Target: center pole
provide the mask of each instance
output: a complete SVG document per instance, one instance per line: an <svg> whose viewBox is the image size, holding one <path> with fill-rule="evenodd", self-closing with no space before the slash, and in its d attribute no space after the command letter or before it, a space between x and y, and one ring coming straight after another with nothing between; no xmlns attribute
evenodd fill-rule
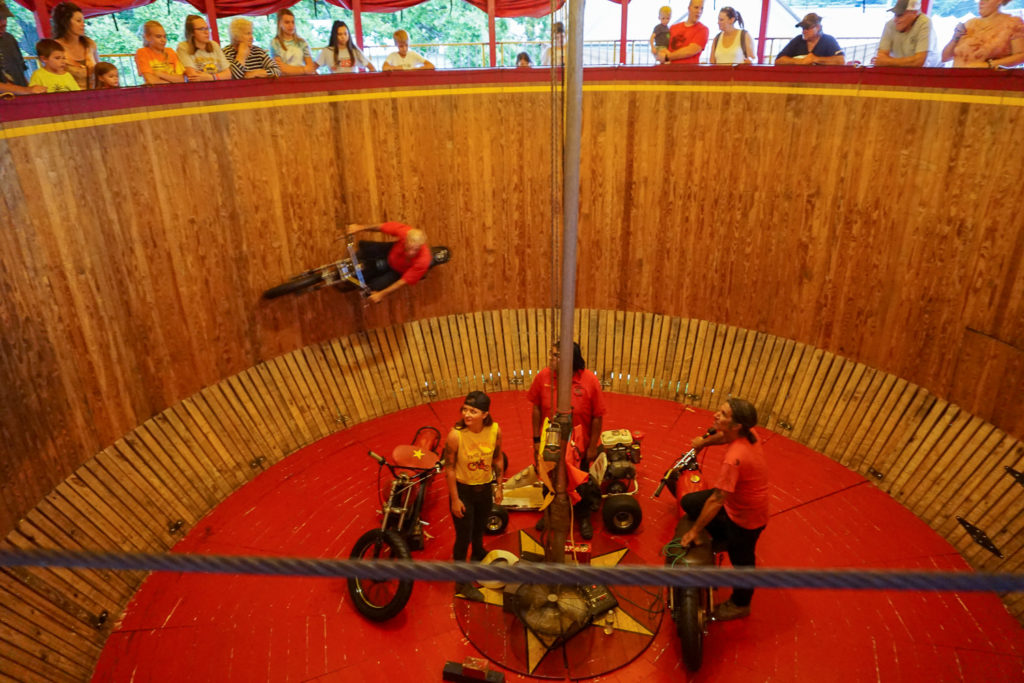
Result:
<svg viewBox="0 0 1024 683"><path fill-rule="evenodd" d="M563 183L562 192L563 228L561 268L561 300L557 399L555 420L561 431L561 457L554 471L555 498L552 504L552 521L545 554L547 561L563 563L565 559L565 540L567 536L570 504L567 489L566 448L571 430L571 393L577 260L577 235L578 231L582 116L583 50L583 19L585 0L569 0L567 38L564 64L564 84L565 120L563 152Z"/></svg>

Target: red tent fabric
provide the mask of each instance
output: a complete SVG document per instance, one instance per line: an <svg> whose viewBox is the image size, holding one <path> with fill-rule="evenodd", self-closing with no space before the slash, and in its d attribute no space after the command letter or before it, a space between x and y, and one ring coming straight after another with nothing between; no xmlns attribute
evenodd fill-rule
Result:
<svg viewBox="0 0 1024 683"><path fill-rule="evenodd" d="M296 4L296 0L212 0L218 18L230 17L240 15L262 16L275 13L279 10ZM203 0L184 0L202 14L207 14L207 3Z"/></svg>
<svg viewBox="0 0 1024 683"><path fill-rule="evenodd" d="M155 0L72 0L81 10L85 17L99 16L145 6L151 3ZM46 0L42 3L38 3L34 0L14 0L20 5L35 14L38 5L44 4L48 15L51 11L62 0Z"/></svg>
<svg viewBox="0 0 1024 683"><path fill-rule="evenodd" d="M391 13L396 12L421 4L428 0L362 0L360 3L361 12L384 13ZM349 10L353 10L353 4L352 0L325 0L330 4Z"/></svg>
<svg viewBox="0 0 1024 683"><path fill-rule="evenodd" d="M540 18L551 14L551 4L549 0L495 0L495 16L501 18L529 17ZM488 0L464 0L468 3L487 13L488 9ZM564 4L565 0L556 0L555 10L560 9Z"/></svg>

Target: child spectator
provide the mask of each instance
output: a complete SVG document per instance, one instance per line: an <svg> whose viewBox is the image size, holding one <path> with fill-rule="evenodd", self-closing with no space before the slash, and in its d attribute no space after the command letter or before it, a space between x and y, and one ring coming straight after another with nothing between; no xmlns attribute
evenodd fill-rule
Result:
<svg viewBox="0 0 1024 683"><path fill-rule="evenodd" d="M210 39L210 29L205 19L198 15L187 15L185 22L185 40L177 45L176 53L185 70L185 74L189 82L200 81L227 80L231 78L230 66L219 45Z"/></svg>
<svg viewBox="0 0 1024 683"><path fill-rule="evenodd" d="M670 39L670 31L668 26L671 19L671 6L664 6L659 9L659 22L654 28L650 41L652 54L654 54L658 62L665 62L668 51Z"/></svg>
<svg viewBox="0 0 1024 683"><path fill-rule="evenodd" d="M148 21L144 24L143 47L138 49L135 56L137 70L147 84L182 83L186 81L184 69L175 52L166 46L167 38L165 30L159 22L153 21Z"/></svg>
<svg viewBox="0 0 1024 683"><path fill-rule="evenodd" d="M119 74L115 65L108 62L98 62L95 67L94 72L96 83L96 89L110 89L119 87Z"/></svg>
<svg viewBox="0 0 1024 683"><path fill-rule="evenodd" d="M280 75L280 70L276 63L271 59L267 51L260 47L253 44L253 31L251 21L240 17L233 19L229 27L231 43L223 52L225 57L228 61L233 79L246 79L276 77Z"/></svg>
<svg viewBox="0 0 1024 683"><path fill-rule="evenodd" d="M434 65L416 52L409 50L409 37L406 31L398 30L393 35L394 41L398 50L388 55L382 67L382 71L416 69L435 69Z"/></svg>
<svg viewBox="0 0 1024 683"><path fill-rule="evenodd" d="M317 60L317 64L322 67L327 67L331 73L353 73L360 69L364 69L371 72L375 71L375 67L355 44L351 37L351 33L346 23L342 21L334 21L328 46L320 51Z"/></svg>
<svg viewBox="0 0 1024 683"><path fill-rule="evenodd" d="M552 27L552 37L554 45L546 48L542 54L542 65L547 66L564 66L564 53L565 31L563 22L555 22Z"/></svg>
<svg viewBox="0 0 1024 683"><path fill-rule="evenodd" d="M52 39L42 39L36 43L36 50L41 66L33 73L29 82L29 87L36 86L46 87L46 93L79 91L81 89L73 76L67 71L65 50L60 43Z"/></svg>
<svg viewBox="0 0 1024 683"><path fill-rule="evenodd" d="M281 9L277 15L277 33L271 44L270 52L282 74L286 76L312 74L316 72L317 67L312 59L309 44L296 33L294 14L290 9Z"/></svg>
<svg viewBox="0 0 1024 683"><path fill-rule="evenodd" d="M532 61L528 53L524 51L518 54L516 60L516 68L532 68Z"/></svg>

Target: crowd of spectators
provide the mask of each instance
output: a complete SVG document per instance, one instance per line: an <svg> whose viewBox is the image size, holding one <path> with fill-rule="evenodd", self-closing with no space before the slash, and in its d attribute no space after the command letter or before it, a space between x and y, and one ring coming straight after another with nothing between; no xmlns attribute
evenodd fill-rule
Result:
<svg viewBox="0 0 1024 683"><path fill-rule="evenodd" d="M328 45L314 59L309 43L299 35L293 12L284 8L277 13L277 30L268 50L253 43L253 23L242 17L230 21L228 45L222 49L211 37L209 24L199 15L188 15L183 28L183 40L172 51L165 28L157 21L148 21L143 28L142 45L135 54L136 71L147 85L216 80L266 78L297 75L375 71L375 67L358 48L346 23L334 21ZM978 17L956 25L951 39L939 53L931 19L921 12L921 0L899 0L888 11L894 16L884 25L873 65L882 66L934 67L952 61L954 67L977 68L1013 67L1024 63L1024 20L1000 11L1010 0L978 0ZM119 75L115 65L100 61L96 43L85 34L85 20L79 7L70 2L61 2L51 10L53 38L40 40L35 47L40 66L26 82L26 63L14 38L5 31L8 18L12 16L4 0L0 0L0 94L16 95L118 87ZM671 23L672 7L660 7L658 23L650 36L650 48L657 64L698 63L711 35L701 20L705 0L689 0L686 16ZM812 11L795 25L802 30L775 56L776 65L840 65L848 62L836 38L823 32L823 18ZM724 6L717 14L718 33L712 40L708 61L714 65L752 64L755 58L753 41L738 10ZM409 48L409 33L400 29L393 34L396 50L387 56L381 67L383 71L434 69L433 63ZM553 24L552 45L543 51L541 65L564 65L565 27L560 21ZM517 68L532 68L531 56L522 51L516 58Z"/></svg>

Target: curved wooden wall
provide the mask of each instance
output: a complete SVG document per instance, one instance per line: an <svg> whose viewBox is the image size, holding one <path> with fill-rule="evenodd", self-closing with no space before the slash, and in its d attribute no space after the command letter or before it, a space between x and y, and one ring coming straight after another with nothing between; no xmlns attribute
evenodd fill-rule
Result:
<svg viewBox="0 0 1024 683"><path fill-rule="evenodd" d="M187 527L258 469L335 428L423 399L419 391L456 395L466 382L456 367L422 360L447 351L453 324L531 324L521 313L479 314L548 305L551 234L549 87L536 74L489 73L299 78L272 84L231 83L219 88L169 88L23 99L0 107L0 387L0 529L13 543L92 547L169 547L167 525ZM721 341L733 344L725 366L688 371L716 388L742 379L802 441L857 469L875 468L887 488L950 538L960 533L943 514L954 499L981 514L967 517L994 535L1019 528L1017 490L1000 467L1019 469L1024 373L1024 196L1018 191L1024 112L1020 74L980 74L968 81L946 70L679 69L587 70L578 304L612 311L587 320L596 339L630 330L629 343L596 351L595 366L610 372L654 355L662 370L639 376L690 378L666 362L690 364ZM338 223L404 219L455 249L454 261L384 306L363 310L353 297L330 291L296 300L260 302L258 293L287 276L338 256ZM101 573L18 573L17 607L3 607L23 634L39 612L53 630L39 630L41 651L74 678L102 640L89 624L104 609L115 615L139 577ZM547 331L518 344L488 340L486 358L505 358L506 368L539 368ZM770 340L770 377L745 365L765 353L756 340ZM394 376L424 381L396 394L375 391ZM484 348L469 327L458 343L468 358ZM378 359L354 378L334 372L353 360ZM799 376L797 409L777 386ZM314 387L317 375L336 377L330 398ZM656 344L637 319L662 320ZM989 561L959 538L958 547L980 567ZM819 420L818 392L839 422ZM696 323L715 337L685 337ZM70 632L66 651L49 635ZM179 462L160 453L195 453ZM1019 540L1001 544L1015 558Z"/></svg>
<svg viewBox="0 0 1024 683"><path fill-rule="evenodd" d="M551 310L518 309L445 316L386 327L318 343L267 361L203 390L149 420L92 458L34 508L5 540L7 546L166 551L206 513L233 490L295 450L349 425L431 400L451 398L481 387L491 391L523 389L546 362L547 345L557 327ZM575 321L588 362L611 391L655 397L713 409L727 395L747 396L758 406L764 425L802 442L869 477L949 540L977 569L1021 572L1024 522L1019 514L1024 492L1003 467L1024 468L1024 444L982 420L904 380L814 347L768 334L699 320L624 311L580 310ZM115 620L142 579L143 573L5 568L0 576L0 671L18 681L59 681L86 679ZM1006 557L1001 560L977 545L955 521L958 514L988 533ZM1024 599L1019 594L1006 601L1018 618L1024 614Z"/></svg>

